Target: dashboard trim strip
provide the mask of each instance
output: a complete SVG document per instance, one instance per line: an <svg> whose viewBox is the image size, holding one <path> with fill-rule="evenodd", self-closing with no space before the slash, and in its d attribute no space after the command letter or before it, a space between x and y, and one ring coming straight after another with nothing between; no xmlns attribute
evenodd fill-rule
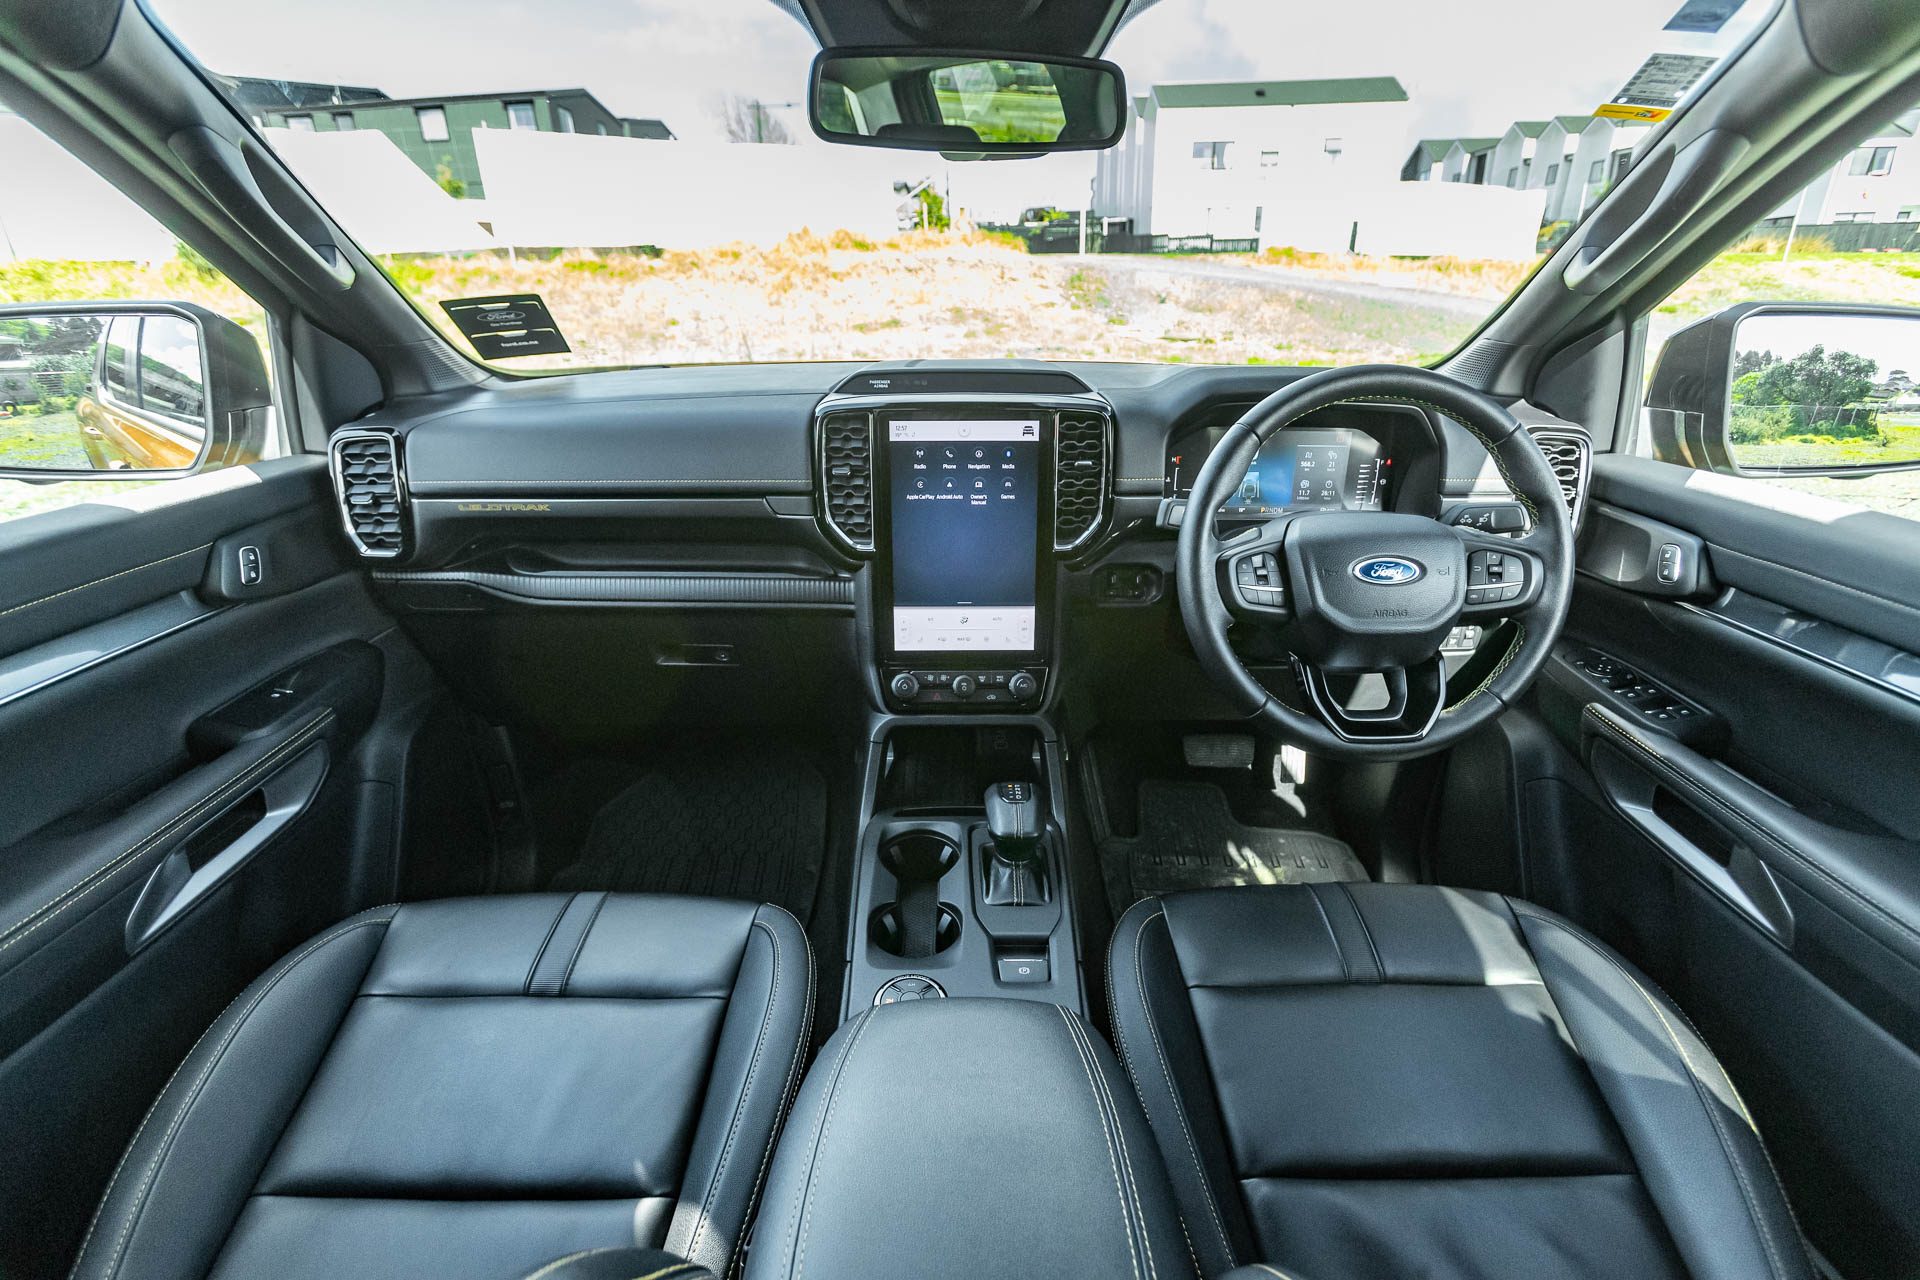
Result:
<svg viewBox="0 0 1920 1280"><path fill-rule="evenodd" d="M852 579L773 574L661 574L653 573L532 574L469 570L435 570L431 571L377 571L372 575L377 583L405 586L462 586L530 603L736 606L760 605L851 609L856 595Z"/></svg>

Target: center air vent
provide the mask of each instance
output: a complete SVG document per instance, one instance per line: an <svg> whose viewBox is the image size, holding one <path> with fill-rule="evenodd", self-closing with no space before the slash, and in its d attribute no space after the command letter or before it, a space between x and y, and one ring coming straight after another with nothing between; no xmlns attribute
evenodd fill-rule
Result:
<svg viewBox="0 0 1920 1280"><path fill-rule="evenodd" d="M341 503L346 531L362 556L373 558L394 558L404 551L404 485L394 436L384 432L354 431L337 434L330 443L332 473L338 498Z"/></svg>
<svg viewBox="0 0 1920 1280"><path fill-rule="evenodd" d="M821 480L828 523L851 547L864 551L873 550L874 540L872 470L872 428L870 416L864 412L828 414L820 425Z"/></svg>
<svg viewBox="0 0 1920 1280"><path fill-rule="evenodd" d="M1573 526L1577 529L1580 523L1591 465L1591 444L1583 432L1563 429L1544 429L1532 432L1535 441L1545 456L1559 483Z"/></svg>
<svg viewBox="0 0 1920 1280"><path fill-rule="evenodd" d="M1056 551L1073 551L1089 541L1100 527L1106 493L1109 422L1103 414L1079 411L1063 411L1058 417L1055 440L1056 456L1054 512L1054 541Z"/></svg>

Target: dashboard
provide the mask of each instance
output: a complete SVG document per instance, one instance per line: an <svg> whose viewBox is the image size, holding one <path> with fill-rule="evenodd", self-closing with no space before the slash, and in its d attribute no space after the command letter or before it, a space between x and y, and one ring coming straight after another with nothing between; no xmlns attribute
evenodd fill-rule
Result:
<svg viewBox="0 0 1920 1280"><path fill-rule="evenodd" d="M413 636L504 721L532 718L561 736L615 735L637 720L804 721L846 709L1035 713L1073 695L1122 699L1143 715L1189 715L1205 696L1184 644L1173 588L1175 538L1194 479L1225 433L1252 405L1310 370L995 362L672 367L545 379L400 399L333 435L332 477L346 533ZM1394 511L1439 517L1489 509L1511 497L1482 448L1457 424L1409 405L1340 404L1306 416L1269 440L1219 514L1241 523L1296 512Z"/></svg>

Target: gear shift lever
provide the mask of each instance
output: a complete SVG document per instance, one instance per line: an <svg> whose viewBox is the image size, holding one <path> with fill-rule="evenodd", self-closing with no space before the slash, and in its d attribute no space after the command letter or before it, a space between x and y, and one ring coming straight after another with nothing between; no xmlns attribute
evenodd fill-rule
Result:
<svg viewBox="0 0 1920 1280"><path fill-rule="evenodd" d="M1042 810L1037 786L1026 782L1001 782L988 787L984 798L992 854L985 869L986 881L984 900L987 905L1034 905L1050 898L1045 859L1042 855Z"/></svg>

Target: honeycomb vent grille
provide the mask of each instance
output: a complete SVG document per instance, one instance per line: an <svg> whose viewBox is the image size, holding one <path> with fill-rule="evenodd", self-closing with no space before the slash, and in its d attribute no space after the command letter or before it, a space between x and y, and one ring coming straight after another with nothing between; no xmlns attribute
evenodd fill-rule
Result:
<svg viewBox="0 0 1920 1280"><path fill-rule="evenodd" d="M1548 430L1534 432L1534 440L1542 451L1559 484L1571 520L1577 528L1581 516L1591 464L1591 446L1585 436L1570 432Z"/></svg>
<svg viewBox="0 0 1920 1280"><path fill-rule="evenodd" d="M363 556L383 558L397 557L404 551L404 502L394 436L366 433L339 438L334 444L334 475L348 533Z"/></svg>
<svg viewBox="0 0 1920 1280"><path fill-rule="evenodd" d="M829 414L822 423L822 476L828 520L851 545L864 550L872 549L874 537L871 421L866 413Z"/></svg>
<svg viewBox="0 0 1920 1280"><path fill-rule="evenodd" d="M1107 477L1108 421L1102 414L1065 412L1059 415L1056 431L1055 510L1055 550L1072 550L1084 544L1098 530L1103 515Z"/></svg>

